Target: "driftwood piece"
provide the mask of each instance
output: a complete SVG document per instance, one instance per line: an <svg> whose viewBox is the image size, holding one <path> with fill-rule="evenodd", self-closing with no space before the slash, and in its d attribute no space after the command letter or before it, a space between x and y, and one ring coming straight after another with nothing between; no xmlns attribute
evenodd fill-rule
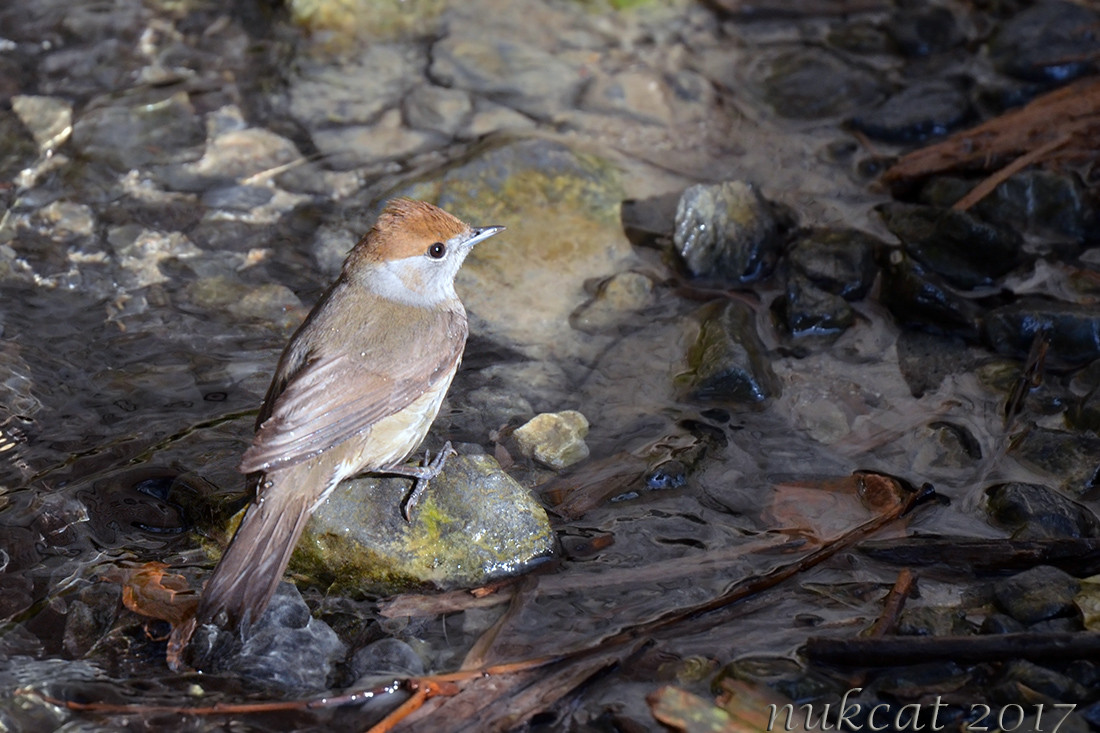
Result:
<svg viewBox="0 0 1100 733"><path fill-rule="evenodd" d="M811 637L803 649L807 658L815 662L849 666L870 667L883 667L941 661L952 661L962 664L1020 659L1039 660L1095 659L1100 652L1100 632L1038 633L1030 632L976 636L892 636L875 638L831 639Z"/></svg>
<svg viewBox="0 0 1100 733"><path fill-rule="evenodd" d="M975 127L955 133L943 141L914 151L904 156L884 173L883 181L891 185L913 182L931 175L952 172L993 172L1023 156L1030 156L1027 162L1043 164L1078 162L1094 159L1100 143L1100 79L1089 78L1038 97L1023 107L1006 113Z"/></svg>

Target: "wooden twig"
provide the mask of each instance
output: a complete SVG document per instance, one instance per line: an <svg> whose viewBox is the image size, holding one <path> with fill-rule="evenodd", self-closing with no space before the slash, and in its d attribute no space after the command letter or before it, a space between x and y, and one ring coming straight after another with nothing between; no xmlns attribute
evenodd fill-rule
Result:
<svg viewBox="0 0 1100 733"><path fill-rule="evenodd" d="M1068 133L1064 133L1043 145L1019 157L985 179L952 206L954 210L965 211L975 205L993 191L997 186L1028 166L1039 161L1070 141L1073 137Z"/></svg>
<svg viewBox="0 0 1100 733"><path fill-rule="evenodd" d="M897 580L887 596L881 613L869 631L868 636L872 638L878 638L896 633L902 611L916 581L916 577L909 568L903 568L899 573Z"/></svg>

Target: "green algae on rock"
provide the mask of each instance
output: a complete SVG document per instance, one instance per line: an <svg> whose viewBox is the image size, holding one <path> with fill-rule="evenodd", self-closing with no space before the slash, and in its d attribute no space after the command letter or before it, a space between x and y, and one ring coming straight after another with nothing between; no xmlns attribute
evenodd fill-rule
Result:
<svg viewBox="0 0 1100 733"><path fill-rule="evenodd" d="M554 552L554 540L545 511L529 492L503 472L493 458L483 455L452 457L421 499L409 523L401 515L399 505L411 486L406 478L364 478L343 482L311 517L289 567L310 583L319 585L338 595L361 595L365 593L390 593L422 587L452 588L480 586L494 578L521 572Z"/></svg>
<svg viewBox="0 0 1100 733"><path fill-rule="evenodd" d="M718 307L708 306L700 310L701 323L698 336L688 353L688 363L691 371L679 378L689 384L689 399L741 403L759 403L780 393L780 384L768 360L765 348L756 330L754 315L749 307L741 303L732 301Z"/></svg>

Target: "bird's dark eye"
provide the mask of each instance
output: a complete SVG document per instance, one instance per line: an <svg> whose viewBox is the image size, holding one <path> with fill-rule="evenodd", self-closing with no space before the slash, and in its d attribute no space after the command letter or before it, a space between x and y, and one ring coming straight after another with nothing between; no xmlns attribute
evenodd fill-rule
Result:
<svg viewBox="0 0 1100 733"><path fill-rule="evenodd" d="M443 258L446 252L446 248L444 244L438 242L433 244L429 247L428 252L429 256L435 259L439 259Z"/></svg>

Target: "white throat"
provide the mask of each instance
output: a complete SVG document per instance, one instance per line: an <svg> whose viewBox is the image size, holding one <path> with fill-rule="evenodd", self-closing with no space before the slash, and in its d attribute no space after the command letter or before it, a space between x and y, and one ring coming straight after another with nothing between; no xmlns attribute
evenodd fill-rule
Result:
<svg viewBox="0 0 1100 733"><path fill-rule="evenodd" d="M445 302L458 299L450 276L438 277L443 273L426 271L418 256L403 259L386 261L373 268L370 277L365 279L365 286L377 295L396 302L421 307L429 307Z"/></svg>

